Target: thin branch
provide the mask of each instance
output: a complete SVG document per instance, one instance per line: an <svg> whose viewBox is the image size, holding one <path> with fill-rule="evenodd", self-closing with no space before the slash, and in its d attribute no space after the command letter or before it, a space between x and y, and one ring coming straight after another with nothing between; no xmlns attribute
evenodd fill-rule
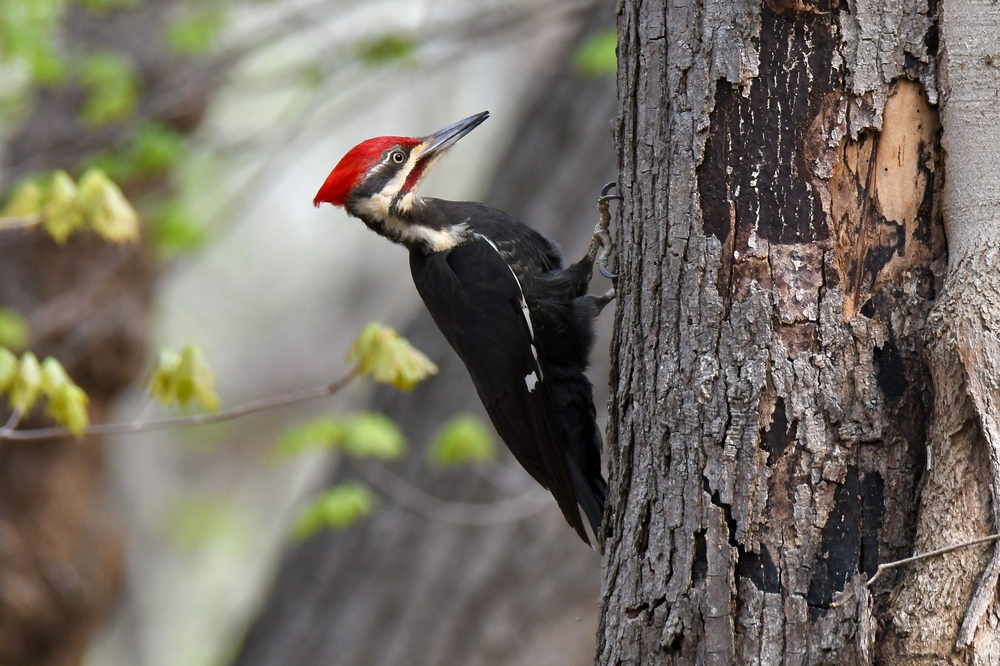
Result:
<svg viewBox="0 0 1000 666"><path fill-rule="evenodd" d="M550 503L550 494L539 490L531 490L515 498L486 504L457 502L441 499L427 493L380 465L373 464L361 467L361 475L378 490L387 495L404 507L422 516L439 522L467 526L484 526L510 523L535 515Z"/></svg>
<svg viewBox="0 0 1000 666"><path fill-rule="evenodd" d="M938 556L949 553L953 551L977 545L994 541L1000 539L1000 534L995 534L979 538L920 554L907 558L882 564L880 564L874 576L866 582L866 587L871 587L885 570L905 565L913 562Z"/></svg>
<svg viewBox="0 0 1000 666"><path fill-rule="evenodd" d="M33 215L17 216L0 216L0 231L5 231L22 230L38 226L44 220L44 216L38 214Z"/></svg>
<svg viewBox="0 0 1000 666"><path fill-rule="evenodd" d="M82 432L81 437L100 435L127 434L181 427L212 424L231 420L258 412L286 406L331 395L340 391L359 375L359 369L355 367L341 379L328 385L258 400L243 404L217 413L165 418L156 420L101 424L89 426ZM50 439L74 435L68 429L59 427L23 430L0 430L0 439L23 441Z"/></svg>
<svg viewBox="0 0 1000 666"><path fill-rule="evenodd" d="M5 425L0 430L0 437L9 432L13 432L19 423L23 415L23 410L19 407L14 409Z"/></svg>
<svg viewBox="0 0 1000 666"><path fill-rule="evenodd" d="M989 564L982 574L977 588L967 608L956 642L956 648L963 649L971 644L974 639L982 617L993 601L998 578L1000 574L1000 552L995 548Z"/></svg>

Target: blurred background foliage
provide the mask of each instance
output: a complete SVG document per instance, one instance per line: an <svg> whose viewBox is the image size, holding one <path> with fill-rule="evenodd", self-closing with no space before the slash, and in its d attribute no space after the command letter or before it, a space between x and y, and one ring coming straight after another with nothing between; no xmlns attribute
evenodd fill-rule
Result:
<svg viewBox="0 0 1000 666"><path fill-rule="evenodd" d="M343 373L343 359L363 322L377 317L405 329L421 311L401 251L337 211L311 209L311 196L342 153L360 140L376 134L421 135L484 108L494 115L428 178L428 194L474 200L486 192L543 81L564 70L593 81L572 84L582 106L613 97L615 38L610 12L571 0L0 0L0 395L20 412L22 429L61 423L77 434L92 421L151 420L192 402L207 410L332 381ZM583 663L591 648L597 559L578 547L549 500L495 443L462 373L432 381L433 409L414 391L426 427L398 423L372 408L384 403L365 383L354 383L332 400L191 430L49 443L0 442L0 660L3 666L101 664L209 666L255 659L240 645L249 622L280 596L279 560L292 536L307 550L328 527L367 538L354 521L380 511L386 518L368 528L378 533L401 520L439 541L441 528L467 540L468 553L453 543L454 567L470 566L489 526L524 526L569 544L569 559L559 550L539 552L537 570L589 571L594 577L534 614L511 603L511 613L553 630L503 641L471 661L455 646L456 663L506 663L512 654L536 655L518 663ZM349 363L399 389L412 389L451 353L435 339L429 360L388 329L369 328L356 340ZM415 663L390 656L374 659L346 656L321 663ZM596 161L585 182L610 180L610 160ZM583 631L557 618L587 612ZM371 649L384 649L388 635L368 639ZM479 489L446 492L458 479ZM515 558L524 541L504 537ZM589 202L597 193L578 185L576 194ZM594 221L578 220L582 239ZM441 625L464 621L458 610ZM371 615L370 626L392 627ZM545 131L567 132L557 121Z"/></svg>

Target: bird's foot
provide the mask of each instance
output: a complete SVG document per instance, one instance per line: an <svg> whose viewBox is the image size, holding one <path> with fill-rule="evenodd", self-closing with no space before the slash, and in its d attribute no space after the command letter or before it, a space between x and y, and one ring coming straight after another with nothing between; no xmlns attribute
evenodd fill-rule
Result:
<svg viewBox="0 0 1000 666"><path fill-rule="evenodd" d="M608 193L618 185L614 181L604 187L598 200L598 207L600 214L600 220L595 228L592 240L587 256L590 262L597 261L600 272L607 278L616 279L618 275L609 271L607 265L613 246L612 240L608 229L611 218L609 207L611 200L622 200L621 195L612 195Z"/></svg>

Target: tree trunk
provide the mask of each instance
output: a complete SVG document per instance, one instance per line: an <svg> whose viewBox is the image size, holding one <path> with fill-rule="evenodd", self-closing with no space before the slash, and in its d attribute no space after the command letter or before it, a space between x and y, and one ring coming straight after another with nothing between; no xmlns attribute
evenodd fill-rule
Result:
<svg viewBox="0 0 1000 666"><path fill-rule="evenodd" d="M671 3L664 0L624 0L619 10L619 115L616 132L623 200L618 243L621 276L614 335L609 443L611 482L597 664L869 664L900 646L889 628L876 656L876 633L889 619L890 596L904 569L888 569L870 590L865 584L880 564L912 555L934 397L924 321L942 287L947 252L938 201L943 179L936 104L936 3L913 0L892 4L795 0ZM979 444L957 460L967 503L954 511L972 535L991 531L989 455ZM965 551L967 580L949 592L966 603L982 563L978 551Z"/></svg>
<svg viewBox="0 0 1000 666"><path fill-rule="evenodd" d="M390 495L373 516L343 532L319 534L292 550L285 558L264 610L249 631L236 662L239 666L320 665L478 666L520 664L561 666L590 663L600 567L597 555L578 541L546 493L542 511L530 518L473 526L429 519L393 502ZM572 73L572 44L565 44L530 95L513 140L498 164L498 173L486 201L565 243L564 252L571 261L584 253L597 218L596 199L602 185L614 177L614 157L608 132L615 105L613 78L593 79ZM403 332L439 364L441 373L407 395L381 390L371 407L391 416L406 434L414 449L394 471L424 492L452 502L491 504L522 493L542 493L504 450L500 465L439 470L429 467L423 451L437 428L458 411L473 411L486 419L467 372L424 311ZM606 5L588 13L586 33L612 26L613 15ZM337 470L337 480L373 473L363 468ZM603 376L608 367L598 363L591 376Z"/></svg>

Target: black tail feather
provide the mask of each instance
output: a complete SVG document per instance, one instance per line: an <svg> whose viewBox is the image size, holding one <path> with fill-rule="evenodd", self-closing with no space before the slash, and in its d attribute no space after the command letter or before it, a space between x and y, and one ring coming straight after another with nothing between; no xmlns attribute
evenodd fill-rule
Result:
<svg viewBox="0 0 1000 666"><path fill-rule="evenodd" d="M583 473L573 460L569 459L568 464L577 502L580 508L585 515L597 543L592 545L599 551L603 553L604 534L601 528L606 500L607 485L602 477L586 479Z"/></svg>

